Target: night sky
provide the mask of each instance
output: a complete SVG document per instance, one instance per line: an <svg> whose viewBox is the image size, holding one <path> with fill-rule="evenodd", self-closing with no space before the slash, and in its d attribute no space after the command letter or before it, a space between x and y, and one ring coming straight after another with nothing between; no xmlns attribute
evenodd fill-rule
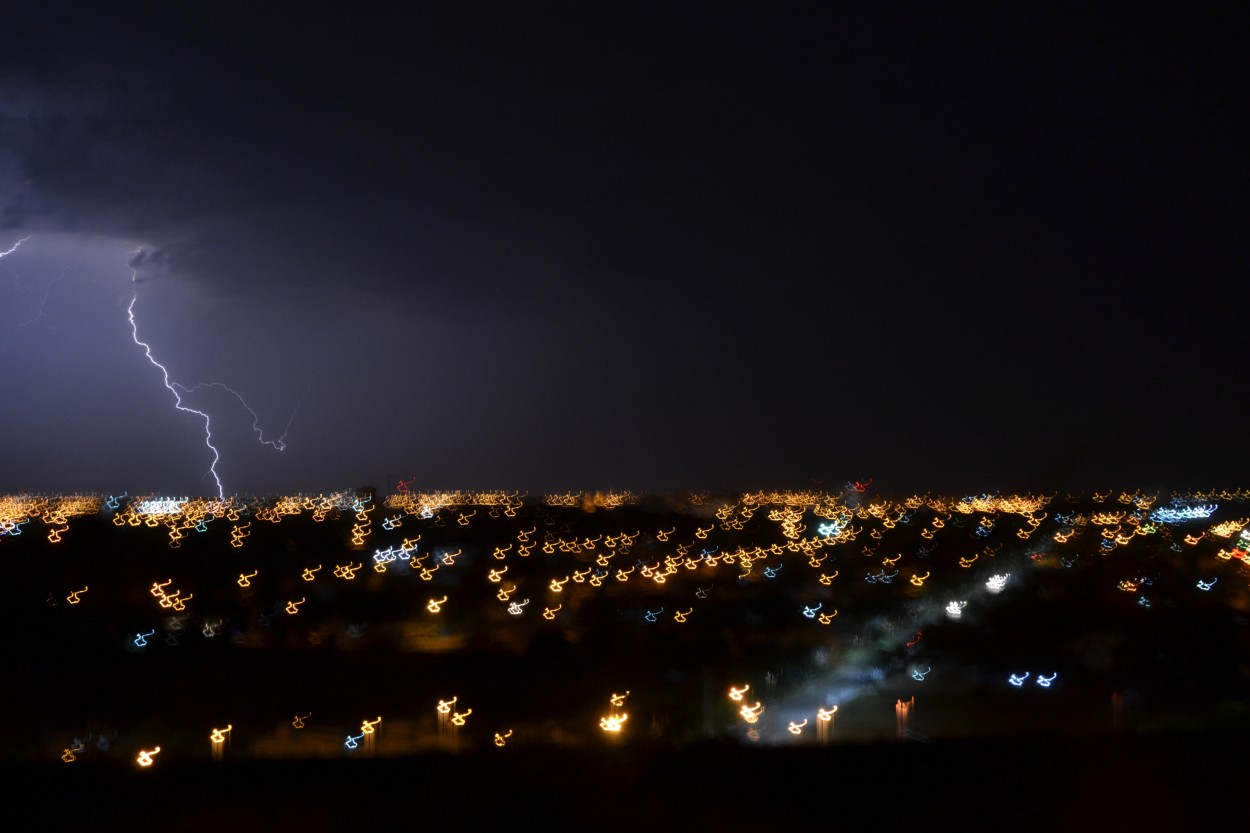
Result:
<svg viewBox="0 0 1250 833"><path fill-rule="evenodd" d="M185 404L210 414L226 493L316 492L412 478L423 488L711 490L781 487L829 488L868 478L883 492L1245 486L1247 390L1247 9L1244 4L914 3L814 4L442 3L402 18L357 3L284 14L225 4L32 4L6 11L0 33L0 252L0 300L0 491L215 494L202 418L179 411L130 326L181 386L220 381L242 395L280 451L259 442L251 414L220 386L182 394Z"/></svg>

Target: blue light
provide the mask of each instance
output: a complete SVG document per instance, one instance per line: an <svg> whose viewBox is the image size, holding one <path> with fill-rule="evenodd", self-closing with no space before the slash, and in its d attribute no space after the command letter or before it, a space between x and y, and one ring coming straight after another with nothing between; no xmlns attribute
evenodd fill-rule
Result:
<svg viewBox="0 0 1250 833"><path fill-rule="evenodd" d="M1187 506L1177 504L1171 507L1156 509L1150 516L1153 520L1164 523L1177 523L1189 520L1199 520L1208 518L1218 508L1218 504L1211 504Z"/></svg>
<svg viewBox="0 0 1250 833"><path fill-rule="evenodd" d="M843 531L844 527L836 521L819 524L817 527L817 533L823 537L831 537L839 535Z"/></svg>

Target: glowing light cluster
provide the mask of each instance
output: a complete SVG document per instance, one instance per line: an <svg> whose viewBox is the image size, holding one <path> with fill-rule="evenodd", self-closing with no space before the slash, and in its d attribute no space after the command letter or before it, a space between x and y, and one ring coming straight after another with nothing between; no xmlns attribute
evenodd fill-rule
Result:
<svg viewBox="0 0 1250 833"><path fill-rule="evenodd" d="M186 498L179 499L171 498L158 498L139 501L134 508L135 513L141 516L154 516L161 517L182 514L184 505L188 502Z"/></svg>
<svg viewBox="0 0 1250 833"><path fill-rule="evenodd" d="M172 542L206 532L235 546L254 546L223 571L231 597L255 601L271 593L259 629L269 628L275 616L292 635L302 630L313 645L335 631L356 640L361 625L317 625L335 595L371 593L381 586L419 588L406 608L425 633L459 638L473 595L486 590L491 620L524 635L543 631L573 633L583 625L588 599L612 600L619 619L663 639L664 630L708 617L706 599L732 600L738 587L776 588L787 595L786 613L834 629L834 564L862 570L870 589L854 581L850 592L921 602L931 620L944 612L939 599L984 590L994 594L1035 571L1101 560L1098 541L1139 553L1174 546L1192 570L1199 557L1203 574L1186 573L1181 587L1210 592L1220 581L1221 591L1199 600L1215 604L1235 589L1232 574L1211 574L1232 559L1246 560L1250 536L1244 520L1225 521L1187 535L1152 517L1147 499L1125 493L1120 502L1094 511L1050 507L1033 499L984 496L953 501L921 495L897 502L801 493L749 494L737 499L702 496L699 511L648 522L646 513L619 513L597 530L576 512L612 509L613 502L579 493L564 511L552 511L547 502L531 501L519 524L494 523L523 507L519 494L508 492L404 493L382 500L349 491L320 497L290 496L255 501L124 495L99 498L0 497L0 523L8 536L45 525L50 532L67 529L71 519L105 507L99 523L169 532ZM132 623L119 641L134 653L149 656L202 633L244 643L239 619L200 618L188 629L171 624L193 599L191 588L213 601L222 594L170 566L178 577L151 582L161 624ZM377 541L322 576L323 565L297 555L267 560L262 552L284 537L269 527L311 512L312 519L351 528L354 547L374 535ZM89 603L70 614L81 618L108 602L109 584L82 576L61 576L48 591L48 605ZM1160 572L1134 573L1118 586L1133 596L1133 616L1158 615L1145 595L1168 592ZM592 711L602 731L614 737L630 731L622 696L613 695L610 712ZM922 651L920 621L888 623L891 647ZM749 685L729 688L732 710L753 728L765 707L745 700ZM801 736L809 720L791 712L757 732ZM1057 673L1034 675L1010 674L1011 686L1057 687ZM491 718L448 709L444 722L447 732ZM290 586L297 578L308 583L323 578L312 599L294 599ZM346 748L368 750L370 730L347 734ZM933 669L916 664L898 675L923 684ZM945 616L960 620L969 601L945 602ZM855 606L842 603L852 614L837 621L863 626ZM492 730L503 741L512 736L496 723L482 738L489 743ZM1180 503L1186 511L1214 509L1215 503ZM814 718L818 734L832 711L823 708ZM523 616L532 595L538 616ZM245 639L271 639L254 627ZM1040 531L1042 544L1018 542ZM995 513L970 516L961 506ZM940 664L938 686L948 674Z"/></svg>
<svg viewBox="0 0 1250 833"><path fill-rule="evenodd" d="M1150 515L1151 519L1161 523L1180 523L1192 520L1200 520L1208 518L1218 509L1218 504L1184 505L1175 505L1154 510Z"/></svg>

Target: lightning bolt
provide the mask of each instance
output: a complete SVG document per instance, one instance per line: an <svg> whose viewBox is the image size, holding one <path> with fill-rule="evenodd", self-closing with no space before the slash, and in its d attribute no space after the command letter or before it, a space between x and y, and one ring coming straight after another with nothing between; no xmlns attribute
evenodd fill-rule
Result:
<svg viewBox="0 0 1250 833"><path fill-rule="evenodd" d="M213 460L209 468L217 486L219 499L224 499L224 487L215 467L220 459L219 451L212 443L211 418L207 413L184 405L178 389L187 390L181 386L171 382L167 368L153 357L150 346L139 338L134 312L134 307L138 295L134 295L128 307L128 315L134 342L143 349L150 363L162 372L165 387L174 395L176 408L181 411L198 415L204 420L206 445L213 454Z"/></svg>
<svg viewBox="0 0 1250 833"><path fill-rule="evenodd" d="M13 254L21 245L23 243L30 239L30 235L26 235L13 244L9 249L0 253L0 258Z"/></svg>
<svg viewBox="0 0 1250 833"><path fill-rule="evenodd" d="M219 498L224 499L224 487L215 466L220 460L220 452L213 443L210 414L191 407L183 403L182 395L189 395L205 388L218 388L234 396L253 418L252 428L260 443L281 452L286 449L285 439L296 416L311 388L311 381L293 410L280 437L274 441L265 439L259 416L239 392L222 382L201 382L189 387L171 380L167 368L153 357L150 346L139 339L134 309L138 296L136 292L128 307L128 316L132 330L132 338L137 345L142 347L148 360L162 372L164 385L174 396L176 409L203 417L205 429L205 444L214 455L209 470L217 485ZM133 265L134 259L143 249L138 249L130 253L132 258L132 284L137 283L137 267Z"/></svg>

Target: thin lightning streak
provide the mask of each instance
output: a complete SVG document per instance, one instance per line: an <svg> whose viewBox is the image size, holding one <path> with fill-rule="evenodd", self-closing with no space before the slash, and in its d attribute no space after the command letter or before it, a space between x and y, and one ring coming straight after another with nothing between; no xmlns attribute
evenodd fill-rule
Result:
<svg viewBox="0 0 1250 833"><path fill-rule="evenodd" d="M303 394L297 402L285 427L282 435L278 440L284 444L285 438L296 416L311 390L313 380L310 378Z"/></svg>
<svg viewBox="0 0 1250 833"><path fill-rule="evenodd" d="M153 357L149 345L139 339L133 308L137 299L137 295L132 298L128 308L128 316L132 329L132 336L135 343L143 348L146 356L150 362L162 372L165 386L175 397L175 403L178 410L198 415L204 419L206 435L206 445L213 454L213 460L209 470L217 485L219 499L224 499L224 488L216 470L216 466L221 456L212 442L211 417L206 413L184 405L177 389L183 387L170 381L168 370Z"/></svg>
<svg viewBox="0 0 1250 833"><path fill-rule="evenodd" d="M252 429L256 432L260 443L271 447L278 451L284 451L286 431L276 440L264 440L264 433L259 424L260 420L258 415L238 392L221 382L202 382L188 388L177 383L173 385L185 393L190 394L207 387L213 387L222 389L233 395L239 402L253 417ZM289 430L290 422L288 421L287 430ZM295 418L293 413L291 419Z"/></svg>
<svg viewBox="0 0 1250 833"><path fill-rule="evenodd" d="M30 239L31 235L24 236L16 242L7 250L3 252L0 252L0 258L13 254L20 246L23 243Z"/></svg>
<svg viewBox="0 0 1250 833"><path fill-rule="evenodd" d="M57 277L53 278L46 286L37 312L33 317L19 325L9 334L4 343L6 345L10 344L19 332L40 320L43 316L52 287L58 282L63 279L71 268L76 268L81 262L81 255L74 264L66 266Z"/></svg>

